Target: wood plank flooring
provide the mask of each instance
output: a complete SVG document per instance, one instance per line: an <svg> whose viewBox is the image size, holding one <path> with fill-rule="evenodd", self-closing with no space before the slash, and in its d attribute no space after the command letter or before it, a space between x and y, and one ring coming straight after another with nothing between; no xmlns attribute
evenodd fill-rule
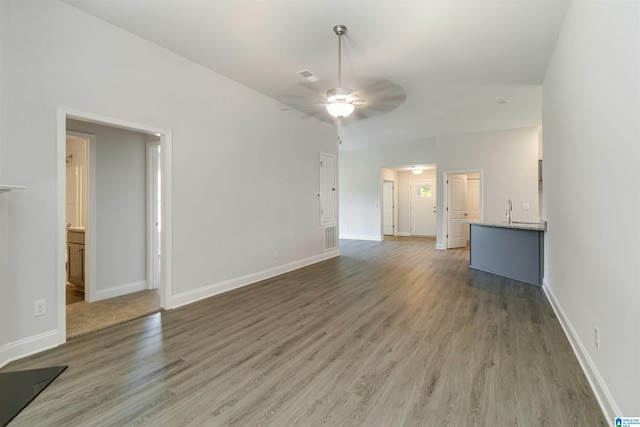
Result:
<svg viewBox="0 0 640 427"><path fill-rule="evenodd" d="M341 241L342 256L190 305L153 315L78 338L61 347L17 361L1 369L6 371L66 364L70 367L12 422L11 426L258 426L560 426L598 426L607 424L562 330L541 288L469 269L467 250L436 251L432 239L394 239L385 242Z"/></svg>

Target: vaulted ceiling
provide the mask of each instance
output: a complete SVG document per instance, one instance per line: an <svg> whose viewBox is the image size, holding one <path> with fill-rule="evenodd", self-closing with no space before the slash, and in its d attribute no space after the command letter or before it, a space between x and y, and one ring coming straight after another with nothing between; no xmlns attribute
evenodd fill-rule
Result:
<svg viewBox="0 0 640 427"><path fill-rule="evenodd" d="M355 149L420 140L441 135L540 125L541 85L569 4L569 0L449 0L445 1L355 0L64 0L69 4L174 52L274 99L274 107L305 120L327 119L327 115L307 115L310 109L283 108L283 101L298 93L309 94L309 102L314 102L328 89L336 85L338 41L332 29L335 24L345 24L348 30L342 41L343 80L352 77L389 80L404 89L407 98L391 111L377 113L363 119L363 113L343 119L343 149ZM306 68L321 79L311 84L295 73ZM377 96L371 95L369 101L375 104Z"/></svg>

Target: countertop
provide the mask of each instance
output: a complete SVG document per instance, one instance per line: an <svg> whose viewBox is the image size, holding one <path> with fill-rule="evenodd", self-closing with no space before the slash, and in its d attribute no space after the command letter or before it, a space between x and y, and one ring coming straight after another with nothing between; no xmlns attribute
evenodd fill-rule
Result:
<svg viewBox="0 0 640 427"><path fill-rule="evenodd" d="M546 231L546 221L536 222L522 222L512 221L511 224L504 222L483 222L463 220L454 220L452 221L464 224L469 224L482 226L503 228L516 229L538 231Z"/></svg>

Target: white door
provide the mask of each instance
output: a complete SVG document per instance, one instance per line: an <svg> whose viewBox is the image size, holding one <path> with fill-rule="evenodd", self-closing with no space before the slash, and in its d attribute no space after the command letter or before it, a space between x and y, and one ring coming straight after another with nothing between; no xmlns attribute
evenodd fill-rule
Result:
<svg viewBox="0 0 640 427"><path fill-rule="evenodd" d="M162 203L161 196L162 192L161 183L161 146L159 142L156 143L148 143L147 150L147 167L148 175L147 180L148 204L147 208L150 216L148 219L148 231L150 240L147 244L149 253L148 260L149 265L147 274L149 278L149 288L156 289L160 287L161 279L161 240L162 224L161 209Z"/></svg>
<svg viewBox="0 0 640 427"><path fill-rule="evenodd" d="M396 184L392 181L383 181L383 235L394 235L394 229L395 228L394 221L394 185Z"/></svg>
<svg viewBox="0 0 640 427"><path fill-rule="evenodd" d="M411 234L417 236L436 236L436 184L435 180L422 180L411 182Z"/></svg>
<svg viewBox="0 0 640 427"><path fill-rule="evenodd" d="M478 178L467 176L466 197L466 219L470 221L480 221L480 179ZM470 241L470 226L465 224L465 232L467 241Z"/></svg>
<svg viewBox="0 0 640 427"><path fill-rule="evenodd" d="M337 220L337 215L336 211L337 203L337 190L336 192L337 180L336 173L337 159L335 155L324 153L320 153L320 191L319 195L320 201L320 208L321 224L335 224Z"/></svg>
<svg viewBox="0 0 640 427"><path fill-rule="evenodd" d="M447 215L447 248L453 248L466 247L467 240L466 235L466 228L464 224L459 224L453 220L465 219L465 198L467 178L464 174L448 174L446 183L447 193L447 205L446 209Z"/></svg>
<svg viewBox="0 0 640 427"><path fill-rule="evenodd" d="M474 179L468 178L467 181L467 219L471 221L479 221L480 217L480 180L473 178Z"/></svg>

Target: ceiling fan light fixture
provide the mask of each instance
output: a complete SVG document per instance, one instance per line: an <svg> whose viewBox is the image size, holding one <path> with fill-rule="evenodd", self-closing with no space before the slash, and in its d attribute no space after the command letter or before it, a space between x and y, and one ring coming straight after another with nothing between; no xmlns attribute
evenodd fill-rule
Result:
<svg viewBox="0 0 640 427"><path fill-rule="evenodd" d="M327 109L328 113L334 117L346 117L350 115L354 110L354 105L350 103L345 100L335 100L327 104Z"/></svg>
<svg viewBox="0 0 640 427"><path fill-rule="evenodd" d="M334 117L348 117L354 110L354 106L351 99L350 99L353 93L352 89L337 87L327 91L327 112Z"/></svg>

